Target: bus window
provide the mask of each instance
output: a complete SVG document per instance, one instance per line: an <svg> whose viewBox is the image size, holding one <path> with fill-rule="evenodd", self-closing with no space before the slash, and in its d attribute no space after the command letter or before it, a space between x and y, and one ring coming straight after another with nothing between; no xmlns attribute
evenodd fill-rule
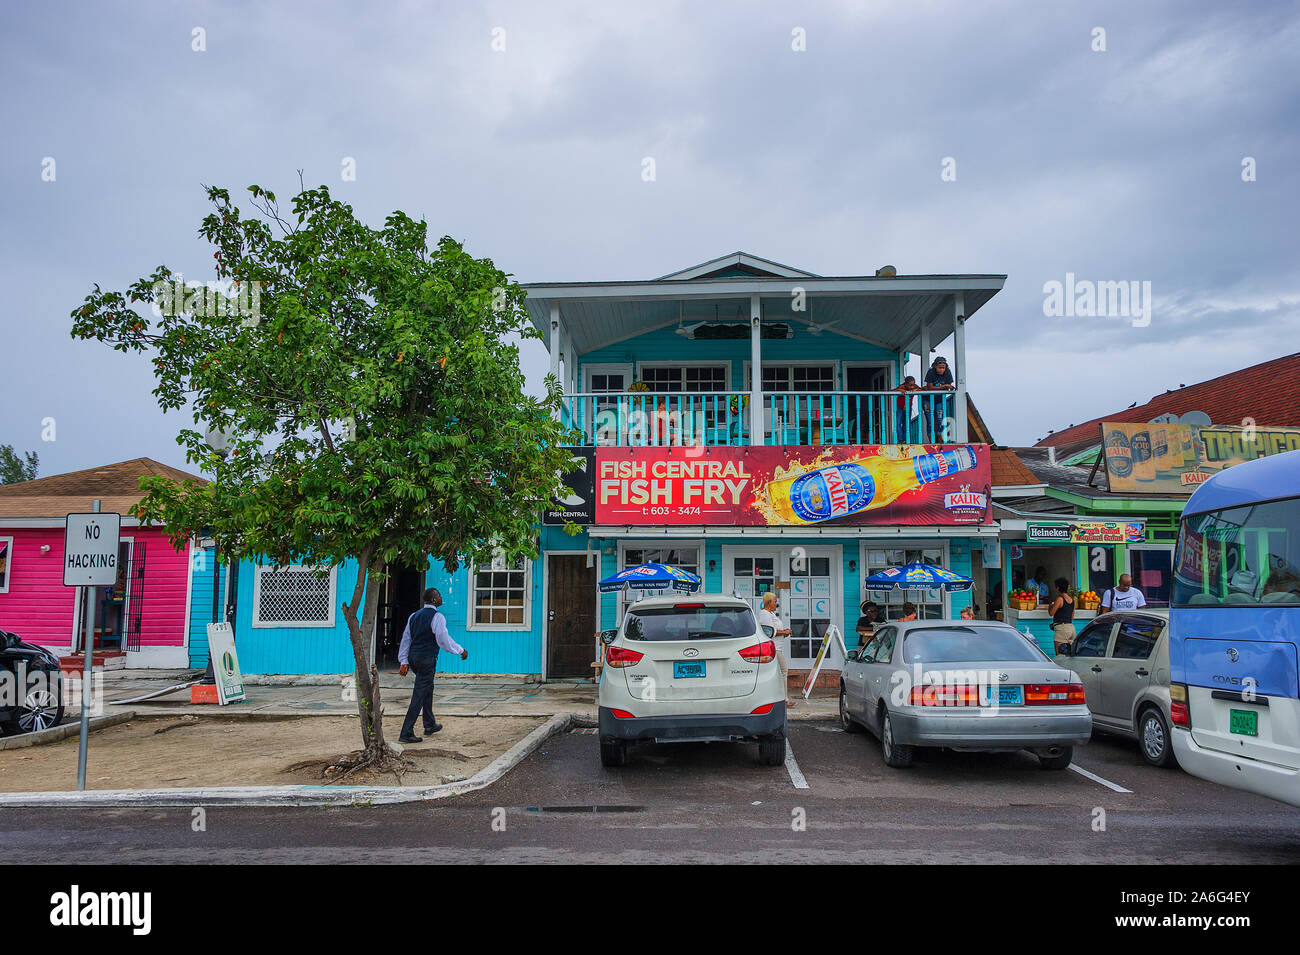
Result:
<svg viewBox="0 0 1300 955"><path fill-rule="evenodd" d="M1174 563L1173 605L1186 608L1247 606L1300 603L1300 500L1288 499L1191 515L1185 519Z"/></svg>

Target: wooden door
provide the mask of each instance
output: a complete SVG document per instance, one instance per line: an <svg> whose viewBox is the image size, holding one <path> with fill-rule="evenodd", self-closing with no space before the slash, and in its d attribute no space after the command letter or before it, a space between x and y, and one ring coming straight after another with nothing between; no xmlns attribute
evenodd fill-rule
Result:
<svg viewBox="0 0 1300 955"><path fill-rule="evenodd" d="M595 636L596 630L595 607L597 580L595 567L588 567L586 555L548 555L547 636L547 679L590 677L592 673L591 666L595 659Z"/></svg>

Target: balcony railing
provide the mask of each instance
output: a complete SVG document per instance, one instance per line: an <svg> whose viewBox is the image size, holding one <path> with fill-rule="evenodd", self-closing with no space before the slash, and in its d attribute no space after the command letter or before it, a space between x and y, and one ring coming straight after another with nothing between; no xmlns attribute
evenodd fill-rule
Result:
<svg viewBox="0 0 1300 955"><path fill-rule="evenodd" d="M950 443L955 440L954 395L952 391L922 391L907 393L887 392L773 392L762 395L764 431L761 442L752 442L748 392L571 394L563 398L561 421L582 433L584 444L602 446L698 446L879 444Z"/></svg>

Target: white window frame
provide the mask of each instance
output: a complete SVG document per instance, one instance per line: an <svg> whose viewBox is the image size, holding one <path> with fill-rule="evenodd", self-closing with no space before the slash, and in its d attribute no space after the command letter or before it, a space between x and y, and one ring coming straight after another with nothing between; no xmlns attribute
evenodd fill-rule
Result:
<svg viewBox="0 0 1300 955"><path fill-rule="evenodd" d="M890 538L861 539L859 547L858 574L859 602L876 599L874 595L880 592L871 590L863 581L867 575L869 566L868 553L869 549L929 549L937 547L942 551L940 566L949 568L951 559L950 541L943 539L927 538L896 539ZM952 619L951 594L940 588L940 601L942 609L942 619ZM902 601L915 601L907 591L902 593ZM897 623L896 619L887 623Z"/></svg>
<svg viewBox="0 0 1300 955"><path fill-rule="evenodd" d="M582 368L582 377L583 393L592 393L591 380L593 375L621 374L626 376L628 386L624 389L625 393L635 382L635 372L632 362L623 363L583 363ZM620 394L616 392L609 394Z"/></svg>
<svg viewBox="0 0 1300 955"><path fill-rule="evenodd" d="M476 579L482 565L468 565L468 582L466 624L467 631L501 632L519 632L532 630L533 574L534 560L524 557L523 609L522 622L517 624L505 623L496 624L475 622L477 607L475 601Z"/></svg>
<svg viewBox="0 0 1300 955"><path fill-rule="evenodd" d="M650 539L625 539L619 541L616 556L616 568L612 573L622 572L626 565L626 551L630 549L641 550L652 550L697 548L699 553L698 574L701 580L701 588L697 593L705 593L707 589L704 583L707 570L707 553L704 539L648 538ZM625 587L617 591L617 620L620 625L628 608L636 603L637 592Z"/></svg>
<svg viewBox="0 0 1300 955"><path fill-rule="evenodd" d="M833 386L829 391L834 392L844 391L843 360L833 359L829 360L763 360L761 364L762 368L784 367L793 369L795 367L831 367L833 372ZM742 362L742 382L749 384L752 360L747 359ZM793 391L793 376L791 376L791 390L787 392L780 391L774 392L763 392L767 394L797 393Z"/></svg>
<svg viewBox="0 0 1300 955"><path fill-rule="evenodd" d="M327 619L319 621L294 621L270 620L261 618L260 603L262 579L265 574L279 571L316 572L324 569L316 565L292 565L288 567L280 567L275 564L253 565L253 586L250 625L254 628L298 628L331 629L335 627L337 598L337 567L330 568L328 575L328 586L329 590L328 603L329 611ZM229 574L227 570L226 583L228 589Z"/></svg>
<svg viewBox="0 0 1300 955"><path fill-rule="evenodd" d="M14 558L14 537L9 535L0 536L0 541L8 541L6 553L6 565L3 583L0 583L0 594L5 594L9 593L13 570Z"/></svg>
<svg viewBox="0 0 1300 955"><path fill-rule="evenodd" d="M720 359L715 361L702 360L698 361L641 361L636 363L635 377L638 382L641 378L641 370L646 369L679 368L683 370L683 387L685 383L685 369L690 368L721 368L724 372L722 392L690 392L684 390L680 392L648 392L652 394L720 394L732 391L732 362L727 359Z"/></svg>

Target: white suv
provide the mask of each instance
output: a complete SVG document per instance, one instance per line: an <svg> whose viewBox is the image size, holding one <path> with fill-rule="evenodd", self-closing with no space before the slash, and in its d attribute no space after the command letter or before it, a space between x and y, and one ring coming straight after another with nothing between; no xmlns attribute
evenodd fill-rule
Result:
<svg viewBox="0 0 1300 955"><path fill-rule="evenodd" d="M779 765L785 760L786 688L771 635L760 630L750 606L738 597L691 596L644 599L630 607L620 628L602 633L605 660L598 692L599 734L602 765L609 767L625 766L629 742L657 742L757 740L763 765Z"/></svg>

